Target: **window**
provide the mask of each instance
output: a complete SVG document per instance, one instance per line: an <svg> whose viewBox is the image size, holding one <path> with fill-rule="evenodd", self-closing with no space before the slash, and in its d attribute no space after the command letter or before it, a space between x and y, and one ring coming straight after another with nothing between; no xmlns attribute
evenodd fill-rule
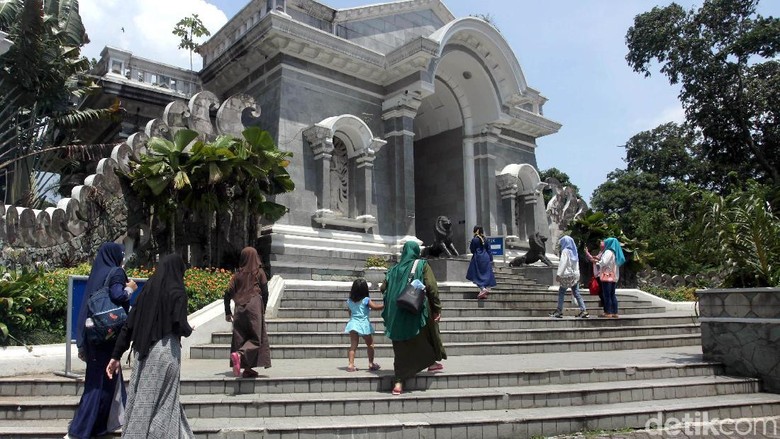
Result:
<svg viewBox="0 0 780 439"><path fill-rule="evenodd" d="M124 71L124 63L121 61L112 59L110 65L110 71L113 73L122 75Z"/></svg>

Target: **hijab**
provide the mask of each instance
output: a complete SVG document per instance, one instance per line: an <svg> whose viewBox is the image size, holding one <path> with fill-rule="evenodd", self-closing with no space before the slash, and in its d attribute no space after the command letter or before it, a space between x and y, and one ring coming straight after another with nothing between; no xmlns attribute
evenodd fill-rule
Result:
<svg viewBox="0 0 780 439"><path fill-rule="evenodd" d="M604 251L610 250L614 253L615 257L616 264L618 267L623 266L626 260L623 252L619 242L615 237L609 237L604 242Z"/></svg>
<svg viewBox="0 0 780 439"><path fill-rule="evenodd" d="M91 269L85 288L84 294L79 311L77 319L76 334L77 345L80 349L86 347L85 341L85 323L88 316L88 299L94 292L103 287L107 277L112 270L117 267L121 267L124 257L124 246L113 242L104 242L99 248ZM127 282L127 278L125 272L121 268L114 271L112 278L109 282L109 286L115 283L120 283L124 286Z"/></svg>
<svg viewBox="0 0 780 439"><path fill-rule="evenodd" d="M179 254L171 254L162 258L158 264L153 275L145 284L137 300L136 305L132 308L127 324L134 350L138 352L140 360L147 356L152 345L170 333L187 336L192 332L187 321L187 298L183 279L187 267Z"/></svg>
<svg viewBox="0 0 780 439"><path fill-rule="evenodd" d="M266 275L262 267L262 263L258 254L254 247L245 247L241 252L239 262L239 269L233 276L230 283L230 287L233 292L232 299L239 305L243 305L247 303L256 295L261 294L261 285L267 283Z"/></svg>
<svg viewBox="0 0 780 439"><path fill-rule="evenodd" d="M399 262L393 267L388 270L386 277L386 284L384 294L384 307L382 314L385 324L385 336L394 341L401 341L410 339L416 336L427 323L430 308L426 299L423 310L418 316L396 307L396 300L403 291L408 283L410 270L416 260L420 258L420 247L416 241L407 241L403 246ZM422 279L425 260L420 260L417 265L414 279Z"/></svg>
<svg viewBox="0 0 780 439"><path fill-rule="evenodd" d="M573 239L568 235L564 235L559 241L559 246L561 250L561 255L565 251L569 251L569 258L576 263L578 260L578 251L575 243Z"/></svg>

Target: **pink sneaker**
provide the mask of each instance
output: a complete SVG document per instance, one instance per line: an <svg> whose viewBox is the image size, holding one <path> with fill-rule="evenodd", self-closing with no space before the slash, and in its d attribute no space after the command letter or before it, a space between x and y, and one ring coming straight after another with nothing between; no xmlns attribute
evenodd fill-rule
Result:
<svg viewBox="0 0 780 439"><path fill-rule="evenodd" d="M231 360L232 364L232 369L235 377L239 377L241 375L240 370L240 357L238 352L232 352L230 355Z"/></svg>

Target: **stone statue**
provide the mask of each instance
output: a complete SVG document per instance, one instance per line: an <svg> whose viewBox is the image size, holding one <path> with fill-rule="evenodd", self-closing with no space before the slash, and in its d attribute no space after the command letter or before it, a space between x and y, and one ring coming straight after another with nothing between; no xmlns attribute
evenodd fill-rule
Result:
<svg viewBox="0 0 780 439"><path fill-rule="evenodd" d="M459 254L452 241L453 232L451 228L452 226L450 219L446 216L439 216L434 226L434 233L435 239L433 245L427 247L423 249L422 256L435 258L444 257L449 257L458 256Z"/></svg>
<svg viewBox="0 0 780 439"><path fill-rule="evenodd" d="M541 260L545 264L548 266L553 266L552 262L545 256L545 243L548 239L537 232L529 238L529 250L525 255L514 258L509 265L515 267L525 265L529 265Z"/></svg>

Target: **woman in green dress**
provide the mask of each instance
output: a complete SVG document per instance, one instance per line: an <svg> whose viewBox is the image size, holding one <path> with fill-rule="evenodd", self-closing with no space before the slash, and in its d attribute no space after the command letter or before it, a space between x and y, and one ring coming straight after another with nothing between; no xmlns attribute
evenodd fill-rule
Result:
<svg viewBox="0 0 780 439"><path fill-rule="evenodd" d="M385 327L385 336L393 342L395 382L392 393L399 396L402 392L404 380L412 377L425 368L431 371L442 370L443 366L437 361L447 358L440 336L438 326L442 310L438 292L438 286L431 267L424 260L420 259L420 248L417 242L409 241L404 244L399 262L387 272L385 281L381 287L384 297L384 309L382 313ZM409 275L415 261L419 259L413 279L421 279L426 287L427 299L420 314L413 314L396 306L396 300L408 283Z"/></svg>

